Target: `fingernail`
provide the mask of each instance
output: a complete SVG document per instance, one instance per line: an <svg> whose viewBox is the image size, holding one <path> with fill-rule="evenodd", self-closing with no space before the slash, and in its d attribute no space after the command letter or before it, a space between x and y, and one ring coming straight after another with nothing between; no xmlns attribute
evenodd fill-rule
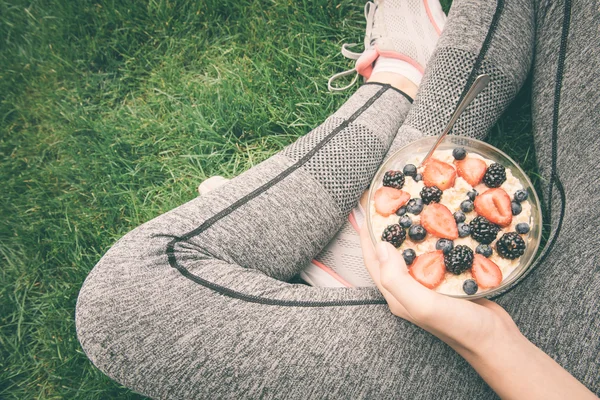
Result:
<svg viewBox="0 0 600 400"><path fill-rule="evenodd" d="M388 246L386 243L380 242L377 246L376 252L379 262L385 262L388 258L389 257Z"/></svg>

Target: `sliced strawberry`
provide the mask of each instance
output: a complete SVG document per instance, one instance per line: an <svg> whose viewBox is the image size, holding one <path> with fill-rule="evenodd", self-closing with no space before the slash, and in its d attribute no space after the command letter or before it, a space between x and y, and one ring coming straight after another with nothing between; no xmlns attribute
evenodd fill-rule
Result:
<svg viewBox="0 0 600 400"><path fill-rule="evenodd" d="M458 176L462 177L469 184L474 187L480 183L487 170L487 164L483 160L476 158L466 158L462 160L457 160L453 163L456 165Z"/></svg>
<svg viewBox="0 0 600 400"><path fill-rule="evenodd" d="M423 181L426 186L436 186L443 191L450 188L455 184L456 172L453 166L444 162L434 159L430 159L426 162L423 174Z"/></svg>
<svg viewBox="0 0 600 400"><path fill-rule="evenodd" d="M493 223L503 227L509 226L512 221L512 217L511 200L508 194L501 188L496 188L488 190L476 197L474 203L475 211L480 215L486 218Z"/></svg>
<svg viewBox="0 0 600 400"><path fill-rule="evenodd" d="M378 213L383 216L386 217L392 214L409 201L411 197L409 193L401 190L389 187L380 187L375 193L374 198L375 208Z"/></svg>
<svg viewBox="0 0 600 400"><path fill-rule="evenodd" d="M428 288L433 289L439 285L444 279L446 270L445 268L443 251L440 250L422 254L416 258L416 259L411 265L409 269L410 275L421 284Z"/></svg>
<svg viewBox="0 0 600 400"><path fill-rule="evenodd" d="M421 224L427 232L437 237L453 240L458 239L458 231L456 222L450 210L444 205L437 203L431 203L425 207L421 214L420 218Z"/></svg>
<svg viewBox="0 0 600 400"><path fill-rule="evenodd" d="M485 289L496 287L502 282L502 273L498 266L492 261L480 254L475 254L471 272L479 287Z"/></svg>

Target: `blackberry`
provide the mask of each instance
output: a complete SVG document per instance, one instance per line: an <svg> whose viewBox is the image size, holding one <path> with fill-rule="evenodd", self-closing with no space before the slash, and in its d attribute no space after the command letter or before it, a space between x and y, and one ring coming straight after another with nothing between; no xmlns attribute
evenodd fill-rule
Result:
<svg viewBox="0 0 600 400"><path fill-rule="evenodd" d="M511 204L511 210L513 215L517 215L521 213L522 212L522 208L521 204L515 201L512 201Z"/></svg>
<svg viewBox="0 0 600 400"><path fill-rule="evenodd" d="M392 171L388 171L384 174L383 181L383 186L391 187L397 189L402 189L405 182L405 178L404 174L400 171L396 171L390 170Z"/></svg>
<svg viewBox="0 0 600 400"><path fill-rule="evenodd" d="M478 285L473 279L469 279L464 281L463 286L463 291L468 295L472 295L476 293L478 289Z"/></svg>
<svg viewBox="0 0 600 400"><path fill-rule="evenodd" d="M408 215L403 215L399 220L399 225L404 228L409 228L412 224L412 220L410 216Z"/></svg>
<svg viewBox="0 0 600 400"><path fill-rule="evenodd" d="M477 241L483 244L490 244L495 240L500 229L498 226L492 223L483 216L477 216L470 222L471 232L471 236Z"/></svg>
<svg viewBox="0 0 600 400"><path fill-rule="evenodd" d="M416 257L416 254L414 250L412 249L405 249L402 254L405 262L407 265L411 265L414 261Z"/></svg>
<svg viewBox="0 0 600 400"><path fill-rule="evenodd" d="M408 234L411 239L415 242L419 242L425 239L427 233L425 229L422 225L412 225L408 230Z"/></svg>
<svg viewBox="0 0 600 400"><path fill-rule="evenodd" d="M396 248L400 247L406 238L406 233L399 224L394 224L386 227L383 232L381 238L384 241L391 243Z"/></svg>
<svg viewBox="0 0 600 400"><path fill-rule="evenodd" d="M401 207L397 210L395 214L398 216L403 216L407 211L406 206L403 206Z"/></svg>
<svg viewBox="0 0 600 400"><path fill-rule="evenodd" d="M484 175L483 179L483 183L487 186L491 188L496 188L501 186L505 182L506 178L506 171L504 166L498 163L492 163L487 169Z"/></svg>
<svg viewBox="0 0 600 400"><path fill-rule="evenodd" d="M444 256L444 262L447 270L453 274L458 275L472 267L474 255L472 250L468 246L462 245L456 245L450 252Z"/></svg>
<svg viewBox="0 0 600 400"><path fill-rule="evenodd" d="M413 178L415 182L417 182L422 181L423 177L422 179L422 174L418 173L413 177Z"/></svg>
<svg viewBox="0 0 600 400"><path fill-rule="evenodd" d="M457 227L458 229L458 233L461 238L469 236L471 233L471 228L469 224L461 223L459 223Z"/></svg>
<svg viewBox="0 0 600 400"><path fill-rule="evenodd" d="M525 250L526 246L524 241L518 233L514 232L508 232L503 235L496 243L496 249L499 255L504 258L509 259L515 259L523 255Z"/></svg>
<svg viewBox="0 0 600 400"><path fill-rule="evenodd" d="M515 227L516 232L520 234L526 234L530 231L530 227L529 224L525 223L517 223Z"/></svg>
<svg viewBox="0 0 600 400"><path fill-rule="evenodd" d="M478 194L477 190L473 189L467 193L468 198L473 202Z"/></svg>
<svg viewBox="0 0 600 400"><path fill-rule="evenodd" d="M429 204L432 202L439 203L443 192L436 186L432 186L430 187L426 186L421 190L420 195L422 199L425 204Z"/></svg>
<svg viewBox="0 0 600 400"><path fill-rule="evenodd" d="M493 254L493 250L492 247L486 244L479 244L476 248L476 253L480 254L488 258Z"/></svg>
<svg viewBox="0 0 600 400"><path fill-rule="evenodd" d="M442 250L443 254L448 254L453 248L454 246L453 241L446 239L441 238L437 241L435 246L436 250Z"/></svg>
<svg viewBox="0 0 600 400"><path fill-rule="evenodd" d="M466 157L467 153L465 149L461 147L457 147L459 148L455 148L452 153L453 157L457 160L462 160Z"/></svg>
<svg viewBox="0 0 600 400"><path fill-rule="evenodd" d="M403 172L405 176L407 176L414 177L417 173L417 169L415 165L413 164L406 164L403 169Z"/></svg>
<svg viewBox="0 0 600 400"><path fill-rule="evenodd" d="M515 201L520 203L527 200L528 198L528 192L525 190L517 190L514 195L514 199Z"/></svg>
<svg viewBox="0 0 600 400"><path fill-rule="evenodd" d="M422 199L418 198L414 198L409 200L406 206L407 212L416 215L420 214L423 209L423 203Z"/></svg>
<svg viewBox="0 0 600 400"><path fill-rule="evenodd" d="M456 222L459 223L463 222L467 219L466 218L465 214L461 211L455 211L453 215Z"/></svg>
<svg viewBox="0 0 600 400"><path fill-rule="evenodd" d="M469 200L464 200L460 205L461 210L466 213L473 211L474 207L474 205L473 201Z"/></svg>

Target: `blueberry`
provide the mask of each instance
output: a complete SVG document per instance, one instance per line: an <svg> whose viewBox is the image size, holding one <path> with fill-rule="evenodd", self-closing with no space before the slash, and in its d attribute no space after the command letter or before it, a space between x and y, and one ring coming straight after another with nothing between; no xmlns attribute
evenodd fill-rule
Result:
<svg viewBox="0 0 600 400"><path fill-rule="evenodd" d="M404 228L409 228L412 224L412 220L410 216L408 215L403 215L399 220L399 225Z"/></svg>
<svg viewBox="0 0 600 400"><path fill-rule="evenodd" d="M417 182L422 181L423 177L422 179L422 174L418 173L413 177L413 178L415 182Z"/></svg>
<svg viewBox="0 0 600 400"><path fill-rule="evenodd" d="M406 164L403 169L403 171L404 175L414 177L417 173L417 169L415 165L411 164Z"/></svg>
<svg viewBox="0 0 600 400"><path fill-rule="evenodd" d="M474 207L474 205L473 201L469 200L464 200L460 205L461 210L466 213L473 211Z"/></svg>
<svg viewBox="0 0 600 400"><path fill-rule="evenodd" d="M463 160L466 156L467 153L465 149L461 147L457 147L459 148L455 148L452 153L453 157L457 160Z"/></svg>
<svg viewBox="0 0 600 400"><path fill-rule="evenodd" d="M522 209L522 208L521 204L515 201L512 201L511 204L512 215L517 215L521 213Z"/></svg>
<svg viewBox="0 0 600 400"><path fill-rule="evenodd" d="M467 219L466 218L465 214L461 211L457 211L453 214L456 222L459 223L463 222Z"/></svg>
<svg viewBox="0 0 600 400"><path fill-rule="evenodd" d="M402 215L406 214L407 208L406 210L406 206L404 206L400 207L396 212L397 217L398 216L402 216Z"/></svg>
<svg viewBox="0 0 600 400"><path fill-rule="evenodd" d="M468 198L473 202L478 194L478 193L474 188L473 190L468 192L467 194Z"/></svg>
<svg viewBox="0 0 600 400"><path fill-rule="evenodd" d="M480 254L488 258L493 254L493 250L491 246L484 244L479 244L476 248L476 253Z"/></svg>
<svg viewBox="0 0 600 400"><path fill-rule="evenodd" d="M461 223L459 223L458 226L458 233L460 238L464 237L469 236L471 232L471 228L469 224Z"/></svg>
<svg viewBox="0 0 600 400"><path fill-rule="evenodd" d="M476 282L472 279L467 279L469 280L465 280L463 284L463 288L464 292L468 295L473 295L477 292L478 288L478 286Z"/></svg>
<svg viewBox="0 0 600 400"><path fill-rule="evenodd" d="M525 190L517 190L514 195L514 199L515 201L520 203L527 200L528 198L528 192Z"/></svg>
<svg viewBox="0 0 600 400"><path fill-rule="evenodd" d="M436 250L442 250L444 254L448 254L453 248L454 246L453 241L446 239L441 239L437 240L436 246Z"/></svg>
<svg viewBox="0 0 600 400"><path fill-rule="evenodd" d="M517 223L515 227L516 232L520 234L526 234L530 231L530 227L529 224L525 223Z"/></svg>
<svg viewBox="0 0 600 400"><path fill-rule="evenodd" d="M416 257L416 254L414 250L412 249L405 249L402 254L406 264L409 265L411 265L414 261Z"/></svg>
<svg viewBox="0 0 600 400"><path fill-rule="evenodd" d="M413 225L409 228L408 232L409 236L412 240L416 242L421 241L426 238L426 231L424 227L420 225L416 224L418 225Z"/></svg>
<svg viewBox="0 0 600 400"><path fill-rule="evenodd" d="M423 203L422 199L418 198L414 198L410 200L409 201L406 206L407 212L416 215L420 214L423 209Z"/></svg>

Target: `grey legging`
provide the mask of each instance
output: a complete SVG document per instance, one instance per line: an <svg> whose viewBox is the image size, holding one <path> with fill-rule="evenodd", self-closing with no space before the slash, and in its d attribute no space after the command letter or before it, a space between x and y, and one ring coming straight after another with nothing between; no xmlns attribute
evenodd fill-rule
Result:
<svg viewBox="0 0 600 400"><path fill-rule="evenodd" d="M600 211L599 170L596 157L600 150L599 4L592 0L561 1L536 5L527 0L498 0L497 4L456 1L413 106L405 95L385 85L365 84L322 125L276 155L215 190L142 225L119 240L91 271L80 292L75 316L79 340L92 362L110 377L138 392L155 398L254 398L259 397L312 398L490 398L494 393L465 361L432 335L392 315L375 288L324 289L285 283L331 239L369 182L391 144L392 150L421 136L438 133L466 86L482 71L492 75L492 82L460 119L453 133L483 137L517 92L533 62L533 111L535 144L552 231L548 246L534 271L496 301L510 313L524 334L594 392L600 395L600 270L598 266Z"/></svg>

